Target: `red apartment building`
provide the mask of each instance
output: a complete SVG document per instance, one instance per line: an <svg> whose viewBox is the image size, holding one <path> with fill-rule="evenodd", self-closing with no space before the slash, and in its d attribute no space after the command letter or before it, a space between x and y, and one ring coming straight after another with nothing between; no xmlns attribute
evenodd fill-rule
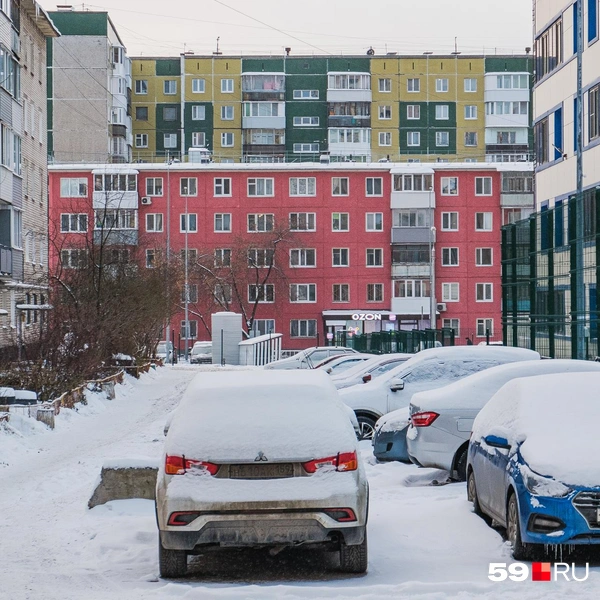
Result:
<svg viewBox="0 0 600 600"><path fill-rule="evenodd" d="M262 238L278 226L292 229L292 241L287 244L281 266L285 277L263 294L254 325L255 333L281 332L285 350L326 343L329 334L342 330L361 332L394 329L429 328L431 302L430 285L435 282L436 327L454 327L458 343L484 341L488 329L492 339L501 339L501 277L500 228L504 221L525 217L533 208L530 164L439 163L211 164L156 164L56 165L49 167L50 234L50 265L75 268L87 234L94 234L95 212L110 211L116 249L138 248L143 267L151 268L156 252L169 246L172 256L179 256L186 245L191 259L208 252L216 256L241 243L260 250ZM223 310L216 302L196 297L197 291L191 294L189 307L190 339L209 339L199 314L210 324L209 312ZM183 308L169 325L176 338L186 333ZM248 289L249 299L257 291ZM192 268L189 283L194 286Z"/></svg>

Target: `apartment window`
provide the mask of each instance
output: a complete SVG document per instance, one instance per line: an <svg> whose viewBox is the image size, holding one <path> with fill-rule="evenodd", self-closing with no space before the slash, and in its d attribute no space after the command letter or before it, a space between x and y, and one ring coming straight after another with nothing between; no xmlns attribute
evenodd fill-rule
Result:
<svg viewBox="0 0 600 600"><path fill-rule="evenodd" d="M147 121L148 119L148 107L143 106L145 107L136 107L135 111L136 119L136 120L141 121Z"/></svg>
<svg viewBox="0 0 600 600"><path fill-rule="evenodd" d="M85 268L87 265L87 250L83 249L65 249L61 251L61 267L66 268L74 269Z"/></svg>
<svg viewBox="0 0 600 600"><path fill-rule="evenodd" d="M445 302L459 302L459 283L454 282L452 283L442 283L442 300Z"/></svg>
<svg viewBox="0 0 600 600"><path fill-rule="evenodd" d="M137 210L131 209L99 209L101 210L95 210L94 220L95 218L95 229L98 230L130 230L137 229Z"/></svg>
<svg viewBox="0 0 600 600"><path fill-rule="evenodd" d="M477 106L475 105L466 105L464 108L464 116L465 120L473 120L477 119Z"/></svg>
<svg viewBox="0 0 600 600"><path fill-rule="evenodd" d="M163 90L165 95L175 95L177 92L177 81L175 80L165 80L163 84Z"/></svg>
<svg viewBox="0 0 600 600"><path fill-rule="evenodd" d="M181 339L197 339L197 320L188 320L186 328L186 321L182 319L181 324L181 330L180 328L181 335Z"/></svg>
<svg viewBox="0 0 600 600"><path fill-rule="evenodd" d="M392 136L391 132L379 132L379 145L380 147L387 146L391 146L392 144Z"/></svg>
<svg viewBox="0 0 600 600"><path fill-rule="evenodd" d="M333 284L333 302L340 303L345 302L349 302L349 284Z"/></svg>
<svg viewBox="0 0 600 600"><path fill-rule="evenodd" d="M407 105L407 120L419 120L420 118L420 105Z"/></svg>
<svg viewBox="0 0 600 600"><path fill-rule="evenodd" d="M226 132L222 133L221 134L221 147L230 147L234 146L234 133Z"/></svg>
<svg viewBox="0 0 600 600"><path fill-rule="evenodd" d="M177 108L175 107L163 107L163 120L166 121L176 121L177 119Z"/></svg>
<svg viewBox="0 0 600 600"><path fill-rule="evenodd" d="M465 132L464 137L464 145L468 147L476 147L478 144L477 132Z"/></svg>
<svg viewBox="0 0 600 600"><path fill-rule="evenodd" d="M435 108L435 116L436 120L448 120L449 118L449 105L436 105Z"/></svg>
<svg viewBox="0 0 600 600"><path fill-rule="evenodd" d="M534 125L534 137L536 160L537 164L543 164L549 161L550 152L549 151L549 120L547 116Z"/></svg>
<svg viewBox="0 0 600 600"><path fill-rule="evenodd" d="M295 303L309 303L316 302L316 284L290 284L290 302Z"/></svg>
<svg viewBox="0 0 600 600"><path fill-rule="evenodd" d="M203 105L193 105L192 108L192 120L205 120L206 111L206 107Z"/></svg>
<svg viewBox="0 0 600 600"><path fill-rule="evenodd" d="M493 213L489 212L479 212L475 214L475 227L476 231L492 231Z"/></svg>
<svg viewBox="0 0 600 600"><path fill-rule="evenodd" d="M377 248L366 248L366 267L378 267L383 266L383 249Z"/></svg>
<svg viewBox="0 0 600 600"><path fill-rule="evenodd" d="M485 318L477 319L476 323L477 337L486 337L489 332L490 337L494 335L493 328L493 319Z"/></svg>
<svg viewBox="0 0 600 600"><path fill-rule="evenodd" d="M266 284L262 285L250 284L248 287L248 294L249 302L269 303L273 303L275 294L274 291L274 284Z"/></svg>
<svg viewBox="0 0 600 600"><path fill-rule="evenodd" d="M376 212L374 213L366 213L366 231L383 231L383 213Z"/></svg>
<svg viewBox="0 0 600 600"><path fill-rule="evenodd" d="M442 248L442 266L459 266L459 248L455 247L448 247L446 248Z"/></svg>
<svg viewBox="0 0 600 600"><path fill-rule="evenodd" d="M317 142L312 143L307 142L303 143L293 143L293 153L310 153L314 154L319 152L319 143Z"/></svg>
<svg viewBox="0 0 600 600"><path fill-rule="evenodd" d="M316 178L312 177L294 177L289 179L289 192L290 196L316 196Z"/></svg>
<svg viewBox="0 0 600 600"><path fill-rule="evenodd" d="M458 223L459 219L459 212L442 212L442 231L458 231L459 227Z"/></svg>
<svg viewBox="0 0 600 600"><path fill-rule="evenodd" d="M223 283L215 286L213 293L215 302L223 306L227 306L232 300L233 295L232 292L232 285Z"/></svg>
<svg viewBox="0 0 600 600"><path fill-rule="evenodd" d="M148 81L146 80L135 80L135 94L138 95L147 95L148 91Z"/></svg>
<svg viewBox="0 0 600 600"><path fill-rule="evenodd" d="M193 78L192 81L192 93L205 93L205 80L202 78Z"/></svg>
<svg viewBox="0 0 600 600"><path fill-rule="evenodd" d="M393 186L394 184L394 191L433 191L433 175L411 174L406 174L404 175L394 175Z"/></svg>
<svg viewBox="0 0 600 600"><path fill-rule="evenodd" d="M563 28L562 17L560 17L538 36L534 43L535 69L534 70L536 81L538 81L557 68L563 61Z"/></svg>
<svg viewBox="0 0 600 600"><path fill-rule="evenodd" d="M234 91L234 83L233 79L221 79L221 92L224 93L233 93Z"/></svg>
<svg viewBox="0 0 600 600"><path fill-rule="evenodd" d="M441 195L458 195L458 177L441 177Z"/></svg>
<svg viewBox="0 0 600 600"><path fill-rule="evenodd" d="M415 93L420 92L420 79L418 78L408 78L407 81L407 91Z"/></svg>
<svg viewBox="0 0 600 600"><path fill-rule="evenodd" d="M182 304L186 302L197 303L198 301L198 284L187 284L187 290L185 284L181 292L181 302Z"/></svg>
<svg viewBox="0 0 600 600"><path fill-rule="evenodd" d="M274 182L273 178L248 178L247 183L247 194L249 197L266 196L273 196Z"/></svg>
<svg viewBox="0 0 600 600"><path fill-rule="evenodd" d="M418 279L414 280L394 280L394 297L399 298L411 298L416 297L425 298L430 296L430 283L428 279Z"/></svg>
<svg viewBox="0 0 600 600"><path fill-rule="evenodd" d="M275 332L275 320L271 319L255 319L252 326L252 330L255 336L267 335L267 334Z"/></svg>
<svg viewBox="0 0 600 600"><path fill-rule="evenodd" d="M184 265L187 259L188 266L193 265L197 263L198 251L194 248L187 248L189 249L181 248L180 253L181 261Z"/></svg>
<svg viewBox="0 0 600 600"><path fill-rule="evenodd" d="M184 213L180 215L180 232L184 234L186 232L193 233L197 232L197 214Z"/></svg>
<svg viewBox="0 0 600 600"><path fill-rule="evenodd" d="M464 91L467 92L477 92L477 79L475 78L465 78L464 81Z"/></svg>
<svg viewBox="0 0 600 600"><path fill-rule="evenodd" d="M493 262L493 248L476 248L476 266L492 266Z"/></svg>
<svg viewBox="0 0 600 600"><path fill-rule="evenodd" d="M163 232L163 213L147 213L146 216L146 232Z"/></svg>
<svg viewBox="0 0 600 600"><path fill-rule="evenodd" d="M163 135L163 145L165 149L177 148L177 134L175 133L168 133Z"/></svg>
<svg viewBox="0 0 600 600"><path fill-rule="evenodd" d="M314 99L319 99L319 90L293 90L293 97L295 100Z"/></svg>
<svg viewBox="0 0 600 600"><path fill-rule="evenodd" d="M316 267L316 249L290 249L290 267Z"/></svg>
<svg viewBox="0 0 600 600"><path fill-rule="evenodd" d="M290 231L316 231L316 213L290 213L289 217Z"/></svg>
<svg viewBox="0 0 600 600"><path fill-rule="evenodd" d="M378 86L379 92L391 92L391 79L389 78L379 78L378 82Z"/></svg>
<svg viewBox="0 0 600 600"><path fill-rule="evenodd" d="M332 251L332 267L349 267L349 249L345 248L333 248Z"/></svg>
<svg viewBox="0 0 600 600"><path fill-rule="evenodd" d="M214 218L214 232L231 232L231 213L215 213Z"/></svg>
<svg viewBox="0 0 600 600"><path fill-rule="evenodd" d="M197 177L190 177L188 178L181 178L180 183L180 196L197 196Z"/></svg>
<svg viewBox="0 0 600 600"><path fill-rule="evenodd" d="M384 298L383 288L383 284L379 283L374 284L367 284L367 302L382 302Z"/></svg>
<svg viewBox="0 0 600 600"><path fill-rule="evenodd" d="M367 74L355 74L339 73L337 74L328 75L328 88L336 90L359 90L371 90L371 77Z"/></svg>
<svg viewBox="0 0 600 600"><path fill-rule="evenodd" d="M335 212L332 215L332 231L349 231L349 213Z"/></svg>
<svg viewBox="0 0 600 600"><path fill-rule="evenodd" d="M320 118L315 116L316 117L306 116L298 116L293 118L293 126L307 126L314 127L319 126L320 122Z"/></svg>
<svg viewBox="0 0 600 600"><path fill-rule="evenodd" d="M445 131L437 131L436 134L436 146L439 147L445 147L449 146L449 132Z"/></svg>
<svg viewBox="0 0 600 600"><path fill-rule="evenodd" d="M475 177L475 194L479 196L488 196L492 195L492 177Z"/></svg>
<svg viewBox="0 0 600 600"><path fill-rule="evenodd" d="M146 179L146 196L163 196L163 177L150 177Z"/></svg>
<svg viewBox="0 0 600 600"><path fill-rule="evenodd" d="M366 196L383 196L383 179L379 177L374 178L372 177L366 177Z"/></svg>
<svg viewBox="0 0 600 600"><path fill-rule="evenodd" d="M136 148L147 148L148 146L148 134L136 134L135 137L135 144Z"/></svg>
<svg viewBox="0 0 600 600"><path fill-rule="evenodd" d="M146 268L154 268L156 260L156 253L155 249L146 249L145 256L146 254Z"/></svg>
<svg viewBox="0 0 600 600"><path fill-rule="evenodd" d="M205 147L205 132L192 132L192 134L191 143L192 147Z"/></svg>
<svg viewBox="0 0 600 600"><path fill-rule="evenodd" d="M370 129L357 127L355 128L332 128L328 129L328 139L330 144L344 143L345 144L370 144Z"/></svg>
<svg viewBox="0 0 600 600"><path fill-rule="evenodd" d="M493 300L492 293L493 287L493 283L476 283L476 302L492 302Z"/></svg>
<svg viewBox="0 0 600 600"><path fill-rule="evenodd" d="M61 233L74 232L87 232L88 222L88 215L83 213L81 214L61 214Z"/></svg>
<svg viewBox="0 0 600 600"><path fill-rule="evenodd" d="M274 230L274 214L269 214L260 213L256 214L247 214L248 229L247 227L248 232L269 232Z"/></svg>
<svg viewBox="0 0 600 600"><path fill-rule="evenodd" d="M396 212L394 216L394 227L430 227L430 220L429 211L426 209L414 209L412 210L404 210Z"/></svg>
<svg viewBox="0 0 600 600"><path fill-rule="evenodd" d="M347 196L349 193L349 182L348 178L344 177L332 177L332 196Z"/></svg>
<svg viewBox="0 0 600 600"><path fill-rule="evenodd" d="M224 120L233 120L234 118L234 107L229 105L224 105L226 106L221 106L221 119Z"/></svg>
<svg viewBox="0 0 600 600"><path fill-rule="evenodd" d="M498 131L496 135L497 139L496 138L496 143L500 145L512 144L516 144L516 132L512 131Z"/></svg>
<svg viewBox="0 0 600 600"><path fill-rule="evenodd" d="M529 89L529 75L525 74L520 75L501 75L497 76L497 88L502 89Z"/></svg>
<svg viewBox="0 0 600 600"><path fill-rule="evenodd" d="M60 196L63 198L87 198L88 192L88 182L87 178L60 178Z"/></svg>
<svg viewBox="0 0 600 600"><path fill-rule="evenodd" d="M231 178L214 178L214 196L231 196Z"/></svg>
<svg viewBox="0 0 600 600"><path fill-rule="evenodd" d="M460 320L455 318L443 318L442 321L442 327L445 329L452 329L457 338L460 334Z"/></svg>
<svg viewBox="0 0 600 600"><path fill-rule="evenodd" d="M218 268L221 267L227 267L231 266L231 249L227 248L216 248L214 252L214 266Z"/></svg>
<svg viewBox="0 0 600 600"><path fill-rule="evenodd" d="M317 321L313 319L294 319L290 321L290 338L315 338L317 334Z"/></svg>
<svg viewBox="0 0 600 600"><path fill-rule="evenodd" d="M597 85L589 90L588 95L588 136L590 141L599 137L600 135L600 85Z"/></svg>
<svg viewBox="0 0 600 600"><path fill-rule="evenodd" d="M382 120L388 120L392 118L391 114L392 110L391 106L387 105L383 105L379 106L379 119Z"/></svg>
<svg viewBox="0 0 600 600"><path fill-rule="evenodd" d="M268 268L272 266L274 262L274 250L271 248L256 248L248 250L248 268Z"/></svg>
<svg viewBox="0 0 600 600"><path fill-rule="evenodd" d="M407 132L407 146L412 147L420 146L420 132Z"/></svg>
<svg viewBox="0 0 600 600"><path fill-rule="evenodd" d="M503 174L502 179L502 193L508 193L510 194L533 193L533 179L532 175L523 175Z"/></svg>
<svg viewBox="0 0 600 600"><path fill-rule="evenodd" d="M436 92L439 93L443 93L448 92L448 81L450 81L446 78L439 78L437 79L436 80Z"/></svg>

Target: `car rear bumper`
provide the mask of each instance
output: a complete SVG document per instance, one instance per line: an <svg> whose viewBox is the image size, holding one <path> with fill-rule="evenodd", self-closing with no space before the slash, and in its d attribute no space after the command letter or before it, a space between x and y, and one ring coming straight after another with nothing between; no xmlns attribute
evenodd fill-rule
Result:
<svg viewBox="0 0 600 600"><path fill-rule="evenodd" d="M411 425L407 438L407 452L412 462L423 467L444 469L450 471L453 467L454 458L458 450L468 439L466 440L433 426L416 428Z"/></svg>
<svg viewBox="0 0 600 600"><path fill-rule="evenodd" d="M399 430L382 432L380 429L373 438L373 453L378 460L385 461L399 461L409 463L410 460L407 449L406 428Z"/></svg>

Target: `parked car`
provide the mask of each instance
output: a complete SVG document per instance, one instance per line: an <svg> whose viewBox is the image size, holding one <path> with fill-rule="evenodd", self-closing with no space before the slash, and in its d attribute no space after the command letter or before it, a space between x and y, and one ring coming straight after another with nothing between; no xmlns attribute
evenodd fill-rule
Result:
<svg viewBox="0 0 600 600"><path fill-rule="evenodd" d="M600 544L600 469L598 459L600 452L600 438L598 434L600 373L566 373L514 379L503 386L480 411L474 422L467 463L467 493L476 513L487 515L506 530L516 560L525 560L542 553L544 549L550 548L560 556L564 546Z"/></svg>
<svg viewBox="0 0 600 600"><path fill-rule="evenodd" d="M320 362L324 359L331 356L351 353L355 353L354 349L338 346L325 346L321 347L311 347L303 350L291 357L272 362L264 366L265 369L312 369Z"/></svg>
<svg viewBox="0 0 600 600"><path fill-rule="evenodd" d="M342 571L359 573L367 570L367 531L368 485L358 450L358 443L345 408L327 374L318 371L273 373L261 370L220 373L203 373L194 379L186 391L170 422L156 485L156 505L159 534L159 569L162 577L179 577L186 573L188 555L220 547L281 547L311 544L338 552Z"/></svg>
<svg viewBox="0 0 600 600"><path fill-rule="evenodd" d="M156 352L155 354L157 358L162 358L163 362L168 363L172 362L173 354L173 346L172 342L168 341L160 341L157 346Z"/></svg>
<svg viewBox="0 0 600 600"><path fill-rule="evenodd" d="M343 389L361 383L366 383L379 376L396 367L401 363L415 356L416 354L402 353L389 354L374 356L367 360L358 364L339 375L332 374L332 380L338 389Z"/></svg>
<svg viewBox="0 0 600 600"><path fill-rule="evenodd" d="M374 433L377 420L383 415L394 410L408 406L414 393L429 389L437 388L474 373L500 364L522 360L540 359L540 355L536 352L525 349L489 346L459 346L451 347L433 348L421 351L405 362L365 385L360 384L340 390L340 396L345 403L355 410L361 429L361 439L371 439Z"/></svg>
<svg viewBox="0 0 600 600"><path fill-rule="evenodd" d="M193 364L212 363L212 342L200 341L195 343L191 350L190 355L189 362Z"/></svg>
<svg viewBox="0 0 600 600"><path fill-rule="evenodd" d="M415 394L409 406L410 422L406 436L409 456L411 461L420 466L449 470L455 479L465 482L468 444L472 425L476 416L494 394L506 383L515 378L557 373L588 372L600 373L600 364L581 360L536 360L507 364L487 369L444 387ZM394 440L394 429L391 423L398 411L394 411L382 418L387 422L376 433L375 449L379 459L378 452L384 453L381 442L389 437L382 434L382 430L393 433L390 439ZM376 438L381 438L380 444ZM393 453L393 449L386 454Z"/></svg>
<svg viewBox="0 0 600 600"><path fill-rule="evenodd" d="M333 355L319 362L314 368L317 369L322 369L330 375L340 374L369 359L373 356L372 354L350 353L351 354Z"/></svg>

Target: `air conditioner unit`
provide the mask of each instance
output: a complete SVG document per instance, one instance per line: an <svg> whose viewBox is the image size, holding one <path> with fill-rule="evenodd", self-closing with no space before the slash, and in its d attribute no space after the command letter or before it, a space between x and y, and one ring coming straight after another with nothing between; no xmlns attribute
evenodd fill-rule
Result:
<svg viewBox="0 0 600 600"><path fill-rule="evenodd" d="M437 303L437 311L439 312L443 312L447 310L447 306L446 303Z"/></svg>
<svg viewBox="0 0 600 600"><path fill-rule="evenodd" d="M151 205L152 203L152 201L150 197L146 196L141 198L141 204L144 205Z"/></svg>

